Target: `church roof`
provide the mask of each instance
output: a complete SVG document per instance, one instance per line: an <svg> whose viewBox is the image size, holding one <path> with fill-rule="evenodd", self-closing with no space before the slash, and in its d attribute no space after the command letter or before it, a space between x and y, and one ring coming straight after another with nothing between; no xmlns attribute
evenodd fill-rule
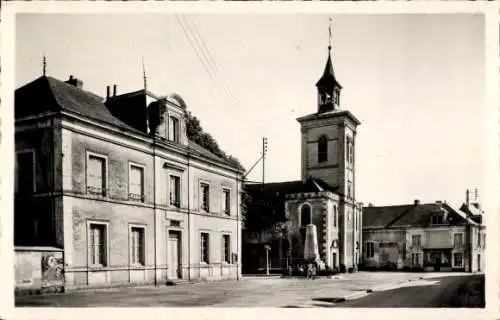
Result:
<svg viewBox="0 0 500 320"><path fill-rule="evenodd" d="M322 180L314 178L311 178L304 182L300 180L296 181L279 182L271 183L264 183L264 193L266 197L283 197L290 194L312 192L317 192L328 191L335 192L336 189L332 187ZM257 193L262 194L262 184L255 183L253 184L246 184L245 188L247 192L256 194Z"/></svg>
<svg viewBox="0 0 500 320"><path fill-rule="evenodd" d="M428 226L432 215L439 212L447 213L450 225L469 224L478 224L468 218L465 213L446 203L429 203L427 204L415 204L388 206L369 206L363 208L363 228L380 228L413 227L423 227Z"/></svg>
<svg viewBox="0 0 500 320"><path fill-rule="evenodd" d="M340 84L336 79L333 67L333 65L330 53L329 52L327 62L322 76L316 84L317 87L320 87L325 88L337 86L340 88L343 88Z"/></svg>

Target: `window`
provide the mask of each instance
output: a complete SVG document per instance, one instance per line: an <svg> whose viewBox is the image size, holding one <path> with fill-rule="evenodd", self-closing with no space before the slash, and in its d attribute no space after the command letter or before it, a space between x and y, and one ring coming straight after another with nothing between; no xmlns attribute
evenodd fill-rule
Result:
<svg viewBox="0 0 500 320"><path fill-rule="evenodd" d="M352 183L350 182L348 182L347 187L347 196L348 198L352 198Z"/></svg>
<svg viewBox="0 0 500 320"><path fill-rule="evenodd" d="M207 233L201 233L201 238L200 251L201 257L200 261L205 263L209 263L209 234Z"/></svg>
<svg viewBox="0 0 500 320"><path fill-rule="evenodd" d="M231 252L230 251L230 235L224 235L222 236L223 244L223 262L230 263Z"/></svg>
<svg viewBox="0 0 500 320"><path fill-rule="evenodd" d="M480 232L478 230L477 245L479 247L481 247L481 236L482 236Z"/></svg>
<svg viewBox="0 0 500 320"><path fill-rule="evenodd" d="M321 136L318 141L318 163L326 162L328 159L328 145L327 137L325 136Z"/></svg>
<svg viewBox="0 0 500 320"><path fill-rule="evenodd" d="M337 208L338 207L334 206L333 219L334 228L335 227L337 227L338 215Z"/></svg>
<svg viewBox="0 0 500 320"><path fill-rule="evenodd" d="M172 175L170 175L169 195L170 199L170 205L177 207L180 207L180 177Z"/></svg>
<svg viewBox="0 0 500 320"><path fill-rule="evenodd" d="M415 248L420 248L421 246L421 235L413 235L412 238L412 247Z"/></svg>
<svg viewBox="0 0 500 320"><path fill-rule="evenodd" d="M354 162L354 152L353 143L351 142L349 142L348 147L348 160L350 164L353 164Z"/></svg>
<svg viewBox="0 0 500 320"><path fill-rule="evenodd" d="M87 192L93 194L99 194L105 196L106 194L106 157L89 154L87 164L87 175L86 173L87 181Z"/></svg>
<svg viewBox="0 0 500 320"><path fill-rule="evenodd" d="M140 201L144 201L144 168L140 166L131 164L129 174L129 199Z"/></svg>
<svg viewBox="0 0 500 320"><path fill-rule="evenodd" d="M169 140L178 143L179 141L179 121L177 118L170 116L169 119Z"/></svg>
<svg viewBox="0 0 500 320"><path fill-rule="evenodd" d="M230 215L230 209L231 205L230 200L230 190L228 189L223 189L222 194L223 195L222 199L222 203L223 207L222 210L224 214L229 215Z"/></svg>
<svg viewBox="0 0 500 320"><path fill-rule="evenodd" d="M443 216L441 215L434 215L433 217L432 215L431 222L433 224L443 224Z"/></svg>
<svg viewBox="0 0 500 320"><path fill-rule="evenodd" d="M301 208L301 215L300 224L302 227L312 223L312 217L311 208L309 204L303 204Z"/></svg>
<svg viewBox="0 0 500 320"><path fill-rule="evenodd" d="M372 242L366 242L366 257L369 258L373 258L374 256L374 243Z"/></svg>
<svg viewBox="0 0 500 320"><path fill-rule="evenodd" d="M30 150L31 151L22 151L16 153L16 172L15 187L15 191L21 193L33 193L35 190L35 155L34 151Z"/></svg>
<svg viewBox="0 0 500 320"><path fill-rule="evenodd" d="M463 245L463 234L461 233L455 233L454 236L454 246L457 247L462 247Z"/></svg>
<svg viewBox="0 0 500 320"><path fill-rule="evenodd" d="M459 267L463 266L463 254L459 252L455 253L453 255L454 266Z"/></svg>
<svg viewBox="0 0 500 320"><path fill-rule="evenodd" d="M107 239L106 230L107 226L105 224L91 223L89 226L89 264L95 266L107 266L107 258L106 245Z"/></svg>
<svg viewBox="0 0 500 320"><path fill-rule="evenodd" d="M420 254L418 253L412 253L412 265L415 266L419 266L421 265L420 260Z"/></svg>
<svg viewBox="0 0 500 320"><path fill-rule="evenodd" d="M145 258L144 235L144 227L131 227L130 232L130 248L131 260L130 258L131 265L145 265Z"/></svg>
<svg viewBox="0 0 500 320"><path fill-rule="evenodd" d="M201 204L200 202L201 207L201 211L202 210L206 212L209 212L209 185L205 183L201 183L200 186Z"/></svg>
<svg viewBox="0 0 500 320"><path fill-rule="evenodd" d="M337 88L334 92L334 103L335 105L339 105L339 99L340 93L338 89Z"/></svg>

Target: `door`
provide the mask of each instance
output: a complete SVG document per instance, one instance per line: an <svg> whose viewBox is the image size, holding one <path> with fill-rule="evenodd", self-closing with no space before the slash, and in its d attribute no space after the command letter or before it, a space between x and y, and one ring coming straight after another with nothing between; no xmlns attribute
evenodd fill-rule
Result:
<svg viewBox="0 0 500 320"><path fill-rule="evenodd" d="M179 257L180 247L180 237L178 232L173 232L169 232L168 245L168 275L169 279L176 279L180 278L180 261Z"/></svg>
<svg viewBox="0 0 500 320"><path fill-rule="evenodd" d="M441 254L439 253L435 255L434 266L434 271L440 271L441 263Z"/></svg>
<svg viewBox="0 0 500 320"><path fill-rule="evenodd" d="M337 253L335 252L333 252L332 257L332 268L335 269L337 268Z"/></svg>

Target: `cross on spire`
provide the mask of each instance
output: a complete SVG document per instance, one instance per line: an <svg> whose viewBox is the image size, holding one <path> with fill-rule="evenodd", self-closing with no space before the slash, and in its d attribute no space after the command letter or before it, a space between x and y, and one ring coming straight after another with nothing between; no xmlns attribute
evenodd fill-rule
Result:
<svg viewBox="0 0 500 320"><path fill-rule="evenodd" d="M329 28L328 26L329 34L329 43L328 50L330 51L332 47L331 46L332 34L331 30L332 24L332 19L333 18L329 17Z"/></svg>
<svg viewBox="0 0 500 320"><path fill-rule="evenodd" d="M43 55L43 62L42 60L43 66L43 71L42 69L43 76L46 76L46 68L47 64L45 52Z"/></svg>
<svg viewBox="0 0 500 320"><path fill-rule="evenodd" d="M144 64L144 59L142 56L142 61L143 77L143 82L144 88L146 91L147 87L147 79L146 72Z"/></svg>

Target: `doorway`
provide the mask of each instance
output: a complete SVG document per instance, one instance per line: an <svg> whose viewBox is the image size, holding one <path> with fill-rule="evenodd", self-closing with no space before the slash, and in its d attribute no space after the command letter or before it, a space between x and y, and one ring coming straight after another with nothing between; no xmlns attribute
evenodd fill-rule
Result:
<svg viewBox="0 0 500 320"><path fill-rule="evenodd" d="M181 236L180 238L181 232L179 231L169 231L168 236L168 250L167 254L168 258L168 279L177 279L181 278L180 258L181 246Z"/></svg>
<svg viewBox="0 0 500 320"><path fill-rule="evenodd" d="M337 269L337 254L338 253L334 252L332 254L332 267L334 270Z"/></svg>

